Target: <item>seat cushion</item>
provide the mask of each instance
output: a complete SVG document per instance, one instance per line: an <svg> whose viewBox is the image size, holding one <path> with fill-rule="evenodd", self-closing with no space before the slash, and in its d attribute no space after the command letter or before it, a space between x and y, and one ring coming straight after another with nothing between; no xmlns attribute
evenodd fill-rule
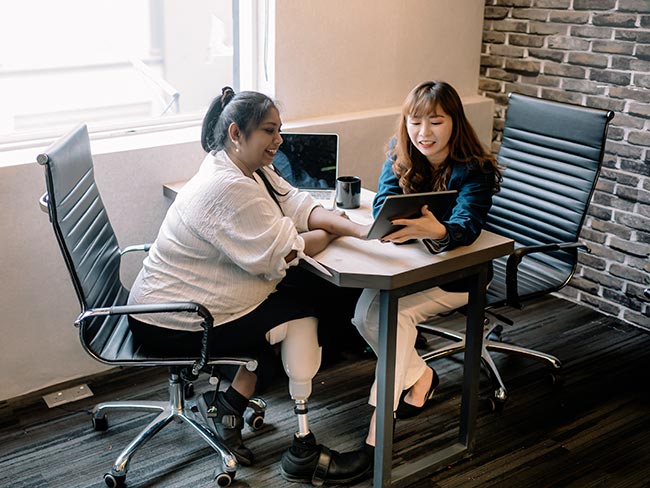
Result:
<svg viewBox="0 0 650 488"><path fill-rule="evenodd" d="M135 364L142 365L191 365L197 358L184 356L172 357L164 357L153 351L147 350L146 345L137 343L129 327L128 315L116 316L98 317L94 320L101 320L102 324L92 323L81 328L80 335L81 342L89 353L102 362L114 365L131 365ZM93 336L90 331L96 331Z"/></svg>

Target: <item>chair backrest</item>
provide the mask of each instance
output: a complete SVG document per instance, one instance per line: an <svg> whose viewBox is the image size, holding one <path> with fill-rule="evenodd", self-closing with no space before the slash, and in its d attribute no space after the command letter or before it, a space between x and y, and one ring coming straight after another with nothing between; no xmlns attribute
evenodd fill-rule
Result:
<svg viewBox="0 0 650 488"><path fill-rule="evenodd" d="M510 94L501 146L497 158L504 169L501 191L494 197L486 226L488 230L513 239L516 247L571 242L577 242L601 168L608 125L613 116L613 112L540 99L518 94ZM535 296L560 289L571 279L577 265L577 251L573 249L531 254L522 265L519 277L519 293L522 298ZM504 258L495 263L495 277L488 301L494 303L505 297Z"/></svg>
<svg viewBox="0 0 650 488"><path fill-rule="evenodd" d="M44 166L46 179L48 212L58 242L77 295L82 311L92 308L125 304L129 293L120 282L120 268L121 258L118 243L95 182L87 125L81 124L37 157L37 161ZM91 320L84 328L82 341L99 343L92 349L101 350L108 339L101 330L109 331L111 327L102 328L105 322L119 322L119 317L98 317Z"/></svg>

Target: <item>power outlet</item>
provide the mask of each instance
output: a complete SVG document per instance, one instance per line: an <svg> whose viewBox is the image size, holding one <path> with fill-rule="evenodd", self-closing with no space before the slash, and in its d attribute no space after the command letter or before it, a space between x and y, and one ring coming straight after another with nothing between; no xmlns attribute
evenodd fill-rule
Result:
<svg viewBox="0 0 650 488"><path fill-rule="evenodd" d="M62 390L45 395L43 398L49 408L53 408L65 404L70 403L85 398L93 396L92 392L86 384L82 384L63 390Z"/></svg>

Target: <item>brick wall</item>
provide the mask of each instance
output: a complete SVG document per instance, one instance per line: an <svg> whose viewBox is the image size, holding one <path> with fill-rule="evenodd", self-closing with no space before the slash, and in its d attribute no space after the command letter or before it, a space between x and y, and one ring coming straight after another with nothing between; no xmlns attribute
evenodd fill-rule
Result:
<svg viewBox="0 0 650 488"><path fill-rule="evenodd" d="M554 100L613 110L616 114L610 126L603 168L581 237L591 248L591 254L581 254L579 268L571 284L561 292L564 296L635 324L650 326L650 302L643 297L643 289L650 285L650 0L487 0L485 8L480 86L481 93L495 100L496 107L493 152L498 151L503 125L508 92L517 92Z"/></svg>

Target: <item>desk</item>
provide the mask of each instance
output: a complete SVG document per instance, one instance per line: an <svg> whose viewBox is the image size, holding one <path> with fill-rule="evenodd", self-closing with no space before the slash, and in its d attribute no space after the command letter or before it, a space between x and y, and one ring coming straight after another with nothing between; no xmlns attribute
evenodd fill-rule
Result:
<svg viewBox="0 0 650 488"><path fill-rule="evenodd" d="M375 240L365 241L350 237L339 237L314 258L331 273L325 274L303 261L303 266L324 279L342 287L380 289L380 327L378 365L377 423L374 478L374 487L404 486L470 454L474 444L474 432L478 408L478 388L487 277L490 260L512 253L514 246L513 241L484 230L475 243L436 255L430 254L421 243L400 246ZM412 463L392 468L392 447L393 405L396 328L399 298L415 292L452 281L464 277L472 277L466 324L466 341L458 442ZM371 209L373 193L363 189L360 208L346 211L352 220L365 224L372 222ZM181 182L165 185L165 194L173 198L177 190L183 186Z"/></svg>
<svg viewBox="0 0 650 488"><path fill-rule="evenodd" d="M163 184L163 195L173 200L174 200L178 192L185 184L188 180L179 181Z"/></svg>
<svg viewBox="0 0 650 488"><path fill-rule="evenodd" d="M312 272L339 286L346 287L380 289L380 327L378 365L377 423L374 478L374 487L404 486L470 454L474 444L474 432L478 408L478 388L482 337L488 268L490 260L512 253L514 246L513 241L483 230L476 243L437 255L430 254L421 243L400 246L375 240L365 241L349 237L338 238L314 258L331 272L329 276L305 264ZM458 441L449 447L429 455L415 462L392 469L392 424L396 330L398 303L400 297L463 277L476 277L471 283L466 324L466 343ZM361 208L346 211L352 220L367 224L372 220L371 213L372 192L363 190Z"/></svg>

